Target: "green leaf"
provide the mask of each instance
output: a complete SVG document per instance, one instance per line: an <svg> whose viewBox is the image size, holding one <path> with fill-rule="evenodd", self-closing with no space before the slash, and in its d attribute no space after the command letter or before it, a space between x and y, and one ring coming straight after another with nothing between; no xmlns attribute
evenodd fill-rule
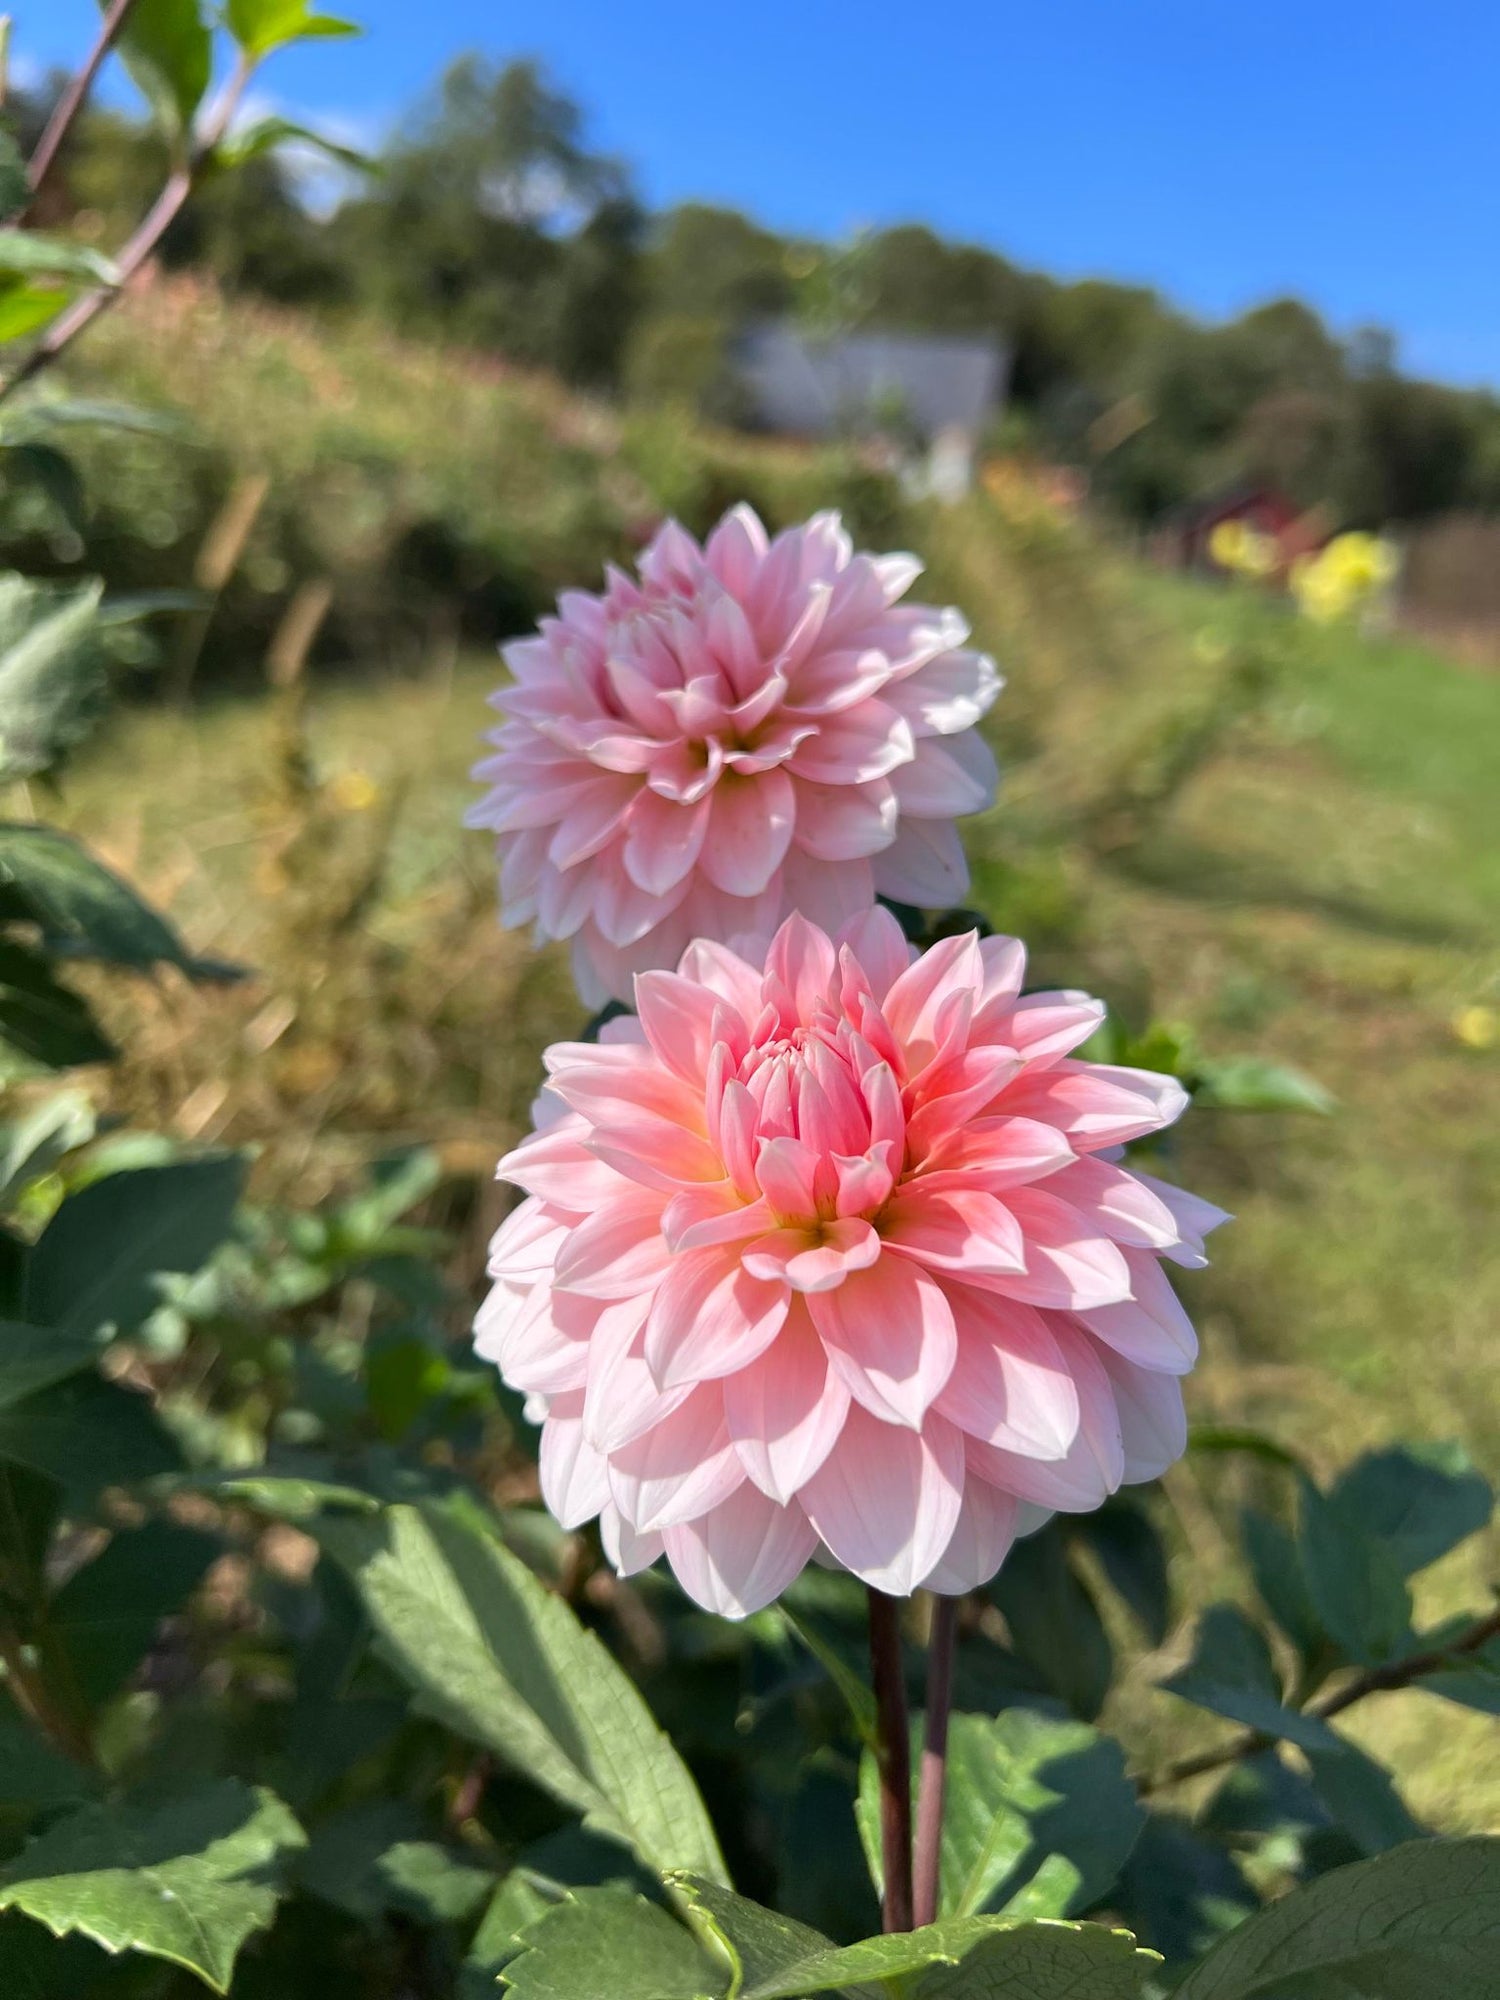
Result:
<svg viewBox="0 0 1500 2000"><path fill-rule="evenodd" d="M55 446L39 442L19 442L4 445L3 475L7 485L30 484L46 497L67 527L82 536L87 524L87 500L82 478L73 460Z"/></svg>
<svg viewBox="0 0 1500 2000"><path fill-rule="evenodd" d="M313 12L310 0L228 0L224 17L231 33L247 54L258 58L292 42L314 39L344 38L358 35L363 31L353 22Z"/></svg>
<svg viewBox="0 0 1500 2000"><path fill-rule="evenodd" d="M1285 1705L1270 1650L1263 1634L1236 1606L1216 1604L1200 1617L1193 1656L1188 1665L1162 1684L1165 1689L1190 1702L1272 1737L1282 1737L1305 1749L1338 1748L1340 1740L1325 1722Z"/></svg>
<svg viewBox="0 0 1500 2000"><path fill-rule="evenodd" d="M556 1898L543 1893L525 1869L516 1866L496 1890L472 1938L458 1979L457 2000L498 2000L499 1975L521 1950L520 1935L549 1909Z"/></svg>
<svg viewBox="0 0 1500 2000"><path fill-rule="evenodd" d="M1313 1606L1326 1631L1349 1660L1368 1665L1381 1664L1411 1647L1411 1595L1393 1549L1368 1531L1356 1497L1346 1492L1323 1495L1305 1478L1301 1483L1298 1551Z"/></svg>
<svg viewBox="0 0 1500 2000"><path fill-rule="evenodd" d="M113 263L86 246L34 231L0 227L0 275L53 277L88 285L114 287L121 282L119 271Z"/></svg>
<svg viewBox="0 0 1500 2000"><path fill-rule="evenodd" d="M84 1802L93 1790L92 1776L41 1738L33 1727L9 1712L0 1711L0 1813L11 1807L24 1807L30 1815Z"/></svg>
<svg viewBox="0 0 1500 2000"><path fill-rule="evenodd" d="M48 1607L48 1623L70 1659L79 1690L91 1706L98 1707L121 1688L152 1644L162 1621L180 1609L220 1551L220 1542L205 1534L167 1521L152 1521L137 1529L117 1533L100 1554L69 1578Z"/></svg>
<svg viewBox="0 0 1500 2000"><path fill-rule="evenodd" d="M28 823L0 822L0 905L22 903L28 916L41 927L47 943L79 956L140 970L167 963L191 973L194 963L173 927L71 836L55 828Z"/></svg>
<svg viewBox="0 0 1500 2000"><path fill-rule="evenodd" d="M31 197L26 165L11 131L0 128L0 219L6 219L26 208Z"/></svg>
<svg viewBox="0 0 1500 2000"><path fill-rule="evenodd" d="M12 1461L61 1485L73 1510L88 1505L99 1492L112 1485L128 1485L179 1469L181 1461L177 1448L156 1417L147 1397L93 1374L81 1374L46 1388L0 1411L0 1461Z"/></svg>
<svg viewBox="0 0 1500 2000"><path fill-rule="evenodd" d="M74 1374L92 1368L97 1362L100 1347L90 1338L10 1321L0 1321L0 1410Z"/></svg>
<svg viewBox="0 0 1500 2000"><path fill-rule="evenodd" d="M0 1127L0 1209L12 1202L30 1183L50 1173L63 1157L92 1138L97 1123L88 1097L73 1089L55 1092L14 1123Z"/></svg>
<svg viewBox="0 0 1500 2000"><path fill-rule="evenodd" d="M287 144L308 147L356 172L372 172L373 164L369 157L308 127L281 117L267 117L233 133L217 148L213 156L215 164L227 169L236 169L255 159L269 155Z"/></svg>
<svg viewBox="0 0 1500 2000"><path fill-rule="evenodd" d="M1117 1879L1144 1821L1118 1744L1083 1723L1017 1706L994 1717L954 1714L950 1724L948 1780L943 1833L941 1915L958 1917L1003 1910L1028 1917L1060 1917L1079 1913L1101 1900ZM872 1756L862 1761L857 1813L876 1888L881 1886L878 1773Z"/></svg>
<svg viewBox="0 0 1500 2000"><path fill-rule="evenodd" d="M1117 1498L1092 1515L1080 1517L1075 1530L1097 1557L1110 1583L1131 1611L1151 1646L1162 1645L1167 1635L1171 1612L1165 1543L1153 1523L1137 1504Z"/></svg>
<svg viewBox="0 0 1500 2000"><path fill-rule="evenodd" d="M69 300L67 291L55 285L41 285L13 280L0 284L0 344L23 339L39 331L57 317Z"/></svg>
<svg viewBox="0 0 1500 2000"><path fill-rule="evenodd" d="M416 1809L400 1801L383 1801L339 1812L318 1826L297 1871L301 1886L366 1924L387 1912L429 1925L455 1923L469 1917L495 1890L495 1871L462 1850L430 1838Z"/></svg>
<svg viewBox="0 0 1500 2000"><path fill-rule="evenodd" d="M103 1033L84 999L54 979L46 957L28 947L0 939L0 1053L7 1047L23 1062L54 1070L110 1060L116 1052ZM0 1058L0 1077L5 1068Z"/></svg>
<svg viewBox="0 0 1500 2000"><path fill-rule="evenodd" d="M1310 1659L1328 1642L1308 1591L1295 1538L1279 1521L1250 1508L1241 1515L1241 1538L1259 1597L1283 1632L1292 1640L1304 1660Z"/></svg>
<svg viewBox="0 0 1500 2000"><path fill-rule="evenodd" d="M51 1826L0 1873L0 1909L15 1907L59 1936L79 1932L113 1952L135 1950L183 1966L218 1992L227 1993L237 1951L249 1935L273 1921L283 1859L306 1838L287 1808L270 1793L227 1778L165 1803L89 1805Z"/></svg>
<svg viewBox="0 0 1500 2000"><path fill-rule="evenodd" d="M1307 1754L1314 1789L1340 1827L1363 1853L1373 1855L1423 1836L1426 1831L1410 1812L1396 1790L1391 1773L1349 1741L1340 1739L1336 1748L1311 1749Z"/></svg>
<svg viewBox="0 0 1500 2000"><path fill-rule="evenodd" d="M12 573L0 575L0 784L49 770L87 733L100 709L108 685L96 625L103 587L95 580L70 590L32 583Z"/></svg>
<svg viewBox="0 0 1500 2000"><path fill-rule="evenodd" d="M1002 1920L977 1917L951 1918L909 1933L872 1938L841 1948L819 1933L716 1885L678 1876L673 1880L731 1963L733 2000L794 2000L835 1991L846 1994L893 1990L889 1982L901 1982L936 1967L957 1965L1002 1926Z"/></svg>
<svg viewBox="0 0 1500 2000"><path fill-rule="evenodd" d="M1112 1682L1113 1660L1111 1644L1093 1598L1069 1562L1064 1531L1054 1523L1016 1544L987 1592L1006 1618L1014 1650L1075 1713L1090 1721L1097 1715Z"/></svg>
<svg viewBox="0 0 1500 2000"><path fill-rule="evenodd" d="M825 1670L843 1698L861 1742L873 1748L877 1735L877 1718L874 1697L866 1681L851 1666L838 1649L805 1613L798 1613L783 1602L780 1608L787 1625Z"/></svg>
<svg viewBox="0 0 1500 2000"><path fill-rule="evenodd" d="M213 57L212 30L197 0L136 0L116 44L129 74L148 101L155 117L170 137L184 141L211 81Z"/></svg>
<svg viewBox="0 0 1500 2000"><path fill-rule="evenodd" d="M506 1988L518 2000L709 2000L726 1992L725 1977L682 1925L643 1898L608 1889L580 1891L544 1914L522 1936L523 1949L504 1970Z"/></svg>
<svg viewBox="0 0 1500 2000"><path fill-rule="evenodd" d="M1331 1497L1347 1518L1359 1521L1368 1534L1389 1546L1402 1575L1410 1576L1429 1566L1488 1523L1494 1506L1494 1494L1487 1479L1475 1468L1463 1445L1452 1441L1427 1445L1408 1443L1365 1455L1339 1477Z"/></svg>
<svg viewBox="0 0 1500 2000"><path fill-rule="evenodd" d="M1249 1919L1213 1950L1176 1991L1175 2000L1460 2000L1485 2000L1496 1991L1495 1968L1500 1959L1500 1839L1417 1842L1334 1871Z"/></svg>
<svg viewBox="0 0 1500 2000"><path fill-rule="evenodd" d="M1171 1813L1151 1813L1110 1902L1145 1942L1162 1953L1169 1966L1181 1967L1198 1958L1248 1913L1259 1907L1259 1899L1224 1844L1204 1838L1200 1829L1187 1819Z"/></svg>
<svg viewBox="0 0 1500 2000"><path fill-rule="evenodd" d="M315 1530L326 1548L353 1575L389 1662L413 1686L424 1711L497 1754L585 1818L587 1824L624 1842L654 1873L682 1867L715 1880L725 1880L724 1865L703 1802L686 1767L652 1718L634 1685L560 1599L551 1594L503 1544L435 1511L397 1505L378 1518L324 1519Z"/></svg>
<svg viewBox="0 0 1500 2000"><path fill-rule="evenodd" d="M161 1302L156 1280L163 1273L196 1272L230 1233L246 1167L241 1157L225 1154L107 1175L64 1199L37 1243L28 1264L24 1298L30 1319L78 1333L132 1329Z"/></svg>
<svg viewBox="0 0 1500 2000"><path fill-rule="evenodd" d="M1329 1113L1335 1108L1335 1100L1323 1086L1297 1069L1251 1056L1201 1058L1197 1065L1198 1082L1194 1091L1194 1106L1255 1111Z"/></svg>
<svg viewBox="0 0 1500 2000"><path fill-rule="evenodd" d="M932 1972L913 1988L913 2000L1141 2000L1145 1979L1159 1967L1155 1954L1139 1951L1129 1933L1092 1924L1075 1925L1032 1923L990 1936L966 1955L957 1969Z"/></svg>
<svg viewBox="0 0 1500 2000"><path fill-rule="evenodd" d="M1196 1453L1246 1453L1267 1463L1293 1471L1302 1471L1302 1461L1295 1453L1267 1434L1243 1425L1200 1425L1191 1426L1189 1434L1189 1451Z"/></svg>

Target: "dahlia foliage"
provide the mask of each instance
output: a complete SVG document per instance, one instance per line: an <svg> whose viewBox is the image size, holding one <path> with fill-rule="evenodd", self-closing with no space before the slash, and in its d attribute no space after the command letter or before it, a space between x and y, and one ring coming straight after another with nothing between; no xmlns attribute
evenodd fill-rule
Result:
<svg viewBox="0 0 1500 2000"><path fill-rule="evenodd" d="M954 817L986 807L995 792L995 761L974 728L1001 687L992 661L967 647L968 629L958 612L903 601L921 567L910 555L857 555L834 513L769 538L753 511L739 506L700 544L672 523L645 550L636 579L612 570L603 595L568 592L537 634L506 649L514 681L493 698L505 717L476 773L490 788L469 819L498 837L503 920L573 944L575 975L587 1003L629 998L635 972L672 966L695 937L767 936L795 909L831 931L882 895L925 908L952 905L968 884Z"/></svg>
<svg viewBox="0 0 1500 2000"><path fill-rule="evenodd" d="M665 1554L685 1590L708 1609L740 1616L772 1601L814 1556L830 1558L887 1593L967 1591L995 1573L1015 1536L1053 1510L1091 1510L1122 1483L1156 1477L1185 1446L1180 1378L1193 1364L1196 1338L1160 1263L1198 1264L1220 1210L1118 1162L1122 1145L1172 1123L1186 1102L1179 1084L1161 1075L1073 1059L1103 1009L1074 991L1021 995L1025 951L1011 938L950 937L917 956L887 912L869 908L830 936L793 915L760 952L695 941L675 972L645 971L634 985L638 1016L613 1022L606 1043L553 1046L536 1131L501 1163L501 1174L529 1192L496 1234L477 1343L542 1420L541 1475L546 1504L571 1529L597 1516L609 1556L627 1574ZM742 519L731 544L748 564L755 537ZM776 548L832 551L831 531Z"/></svg>

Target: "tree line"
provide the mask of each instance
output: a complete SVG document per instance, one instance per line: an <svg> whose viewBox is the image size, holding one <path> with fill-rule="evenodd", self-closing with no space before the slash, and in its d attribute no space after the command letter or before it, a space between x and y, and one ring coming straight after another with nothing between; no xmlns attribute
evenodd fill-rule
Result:
<svg viewBox="0 0 1500 2000"><path fill-rule="evenodd" d="M1152 289L1096 279L1065 283L912 222L839 245L782 237L737 211L692 202L648 214L626 165L596 148L583 110L528 60L496 66L473 54L458 59L389 137L368 175L335 187L275 154L209 186L163 245L168 263L209 269L227 289L319 311L372 313L403 333L458 342L552 370L585 390L638 402L681 401L709 420L742 418L729 352L735 331L752 319L789 314L826 329L880 328L997 336L1011 355L1011 398L991 443L1087 470L1095 496L1130 520L1148 524L1198 492L1237 480L1265 482L1351 526L1412 522L1455 510L1500 511L1500 398L1410 377L1398 369L1393 339L1373 327L1340 340L1305 302L1278 298L1225 323L1198 322ZM46 219L104 239L161 170L153 135L119 113L101 109L80 125ZM12 123L40 123L47 109L45 89L11 102Z"/></svg>

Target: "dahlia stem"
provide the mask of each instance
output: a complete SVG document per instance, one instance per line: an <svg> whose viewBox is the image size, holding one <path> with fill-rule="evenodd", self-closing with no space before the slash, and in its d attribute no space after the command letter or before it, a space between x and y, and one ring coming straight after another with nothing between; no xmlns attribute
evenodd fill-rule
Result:
<svg viewBox="0 0 1500 2000"><path fill-rule="evenodd" d="M915 1845L913 1915L917 1928L936 1921L940 1905L941 1844L946 1786L948 1730L951 1710L958 1599L947 1595L934 1596L929 1642L927 1698Z"/></svg>
<svg viewBox="0 0 1500 2000"><path fill-rule="evenodd" d="M898 1603L872 1587L868 1591L872 1682L877 1714L877 1761L880 1779L881 1829L884 1881L882 1914L885 1933L908 1932L912 1927L912 1834L910 1728L905 1694Z"/></svg>

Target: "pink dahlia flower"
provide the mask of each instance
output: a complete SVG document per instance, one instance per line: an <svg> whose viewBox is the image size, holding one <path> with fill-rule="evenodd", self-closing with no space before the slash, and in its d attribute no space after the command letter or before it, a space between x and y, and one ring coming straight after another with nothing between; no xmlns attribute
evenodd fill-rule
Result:
<svg viewBox="0 0 1500 2000"><path fill-rule="evenodd" d="M1025 951L1014 939L949 938L917 957L885 911L852 919L835 941L797 915L753 961L717 943L694 942L676 973L648 971L635 982L639 1016L612 1023L610 1043L554 1045L537 1130L501 1163L501 1174L529 1191L492 1242L493 1291L477 1319L477 1343L542 1422L541 1485L549 1509L569 1529L598 1516L607 1552L623 1574L666 1554L682 1586L703 1606L735 1617L767 1604L821 1551L884 1592L960 1592L985 1582L1038 1512L1091 1510L1121 1484L1158 1476L1185 1447L1180 1379L1195 1361L1196 1338L1159 1261L1203 1264L1202 1235L1225 1217L1209 1204L1115 1161L1120 1146L1177 1118L1185 1093L1167 1076L1070 1059L1101 1018L1100 1004L1072 991L1020 995Z"/></svg>
<svg viewBox="0 0 1500 2000"><path fill-rule="evenodd" d="M629 996L635 972L673 965L693 937L768 934L795 908L831 930L884 895L920 906L951 906L968 884L954 819L991 802L997 771L975 727L1002 684L990 659L966 647L968 628L957 612L902 601L921 568L910 555L857 555L834 513L769 539L754 512L740 505L700 545L671 522L642 555L638 580L611 570L603 596L566 592L538 634L505 649L515 681L493 698L508 719L489 736L496 749L474 772L490 789L468 819L498 836L503 921L573 942L575 975L588 1004Z"/></svg>

